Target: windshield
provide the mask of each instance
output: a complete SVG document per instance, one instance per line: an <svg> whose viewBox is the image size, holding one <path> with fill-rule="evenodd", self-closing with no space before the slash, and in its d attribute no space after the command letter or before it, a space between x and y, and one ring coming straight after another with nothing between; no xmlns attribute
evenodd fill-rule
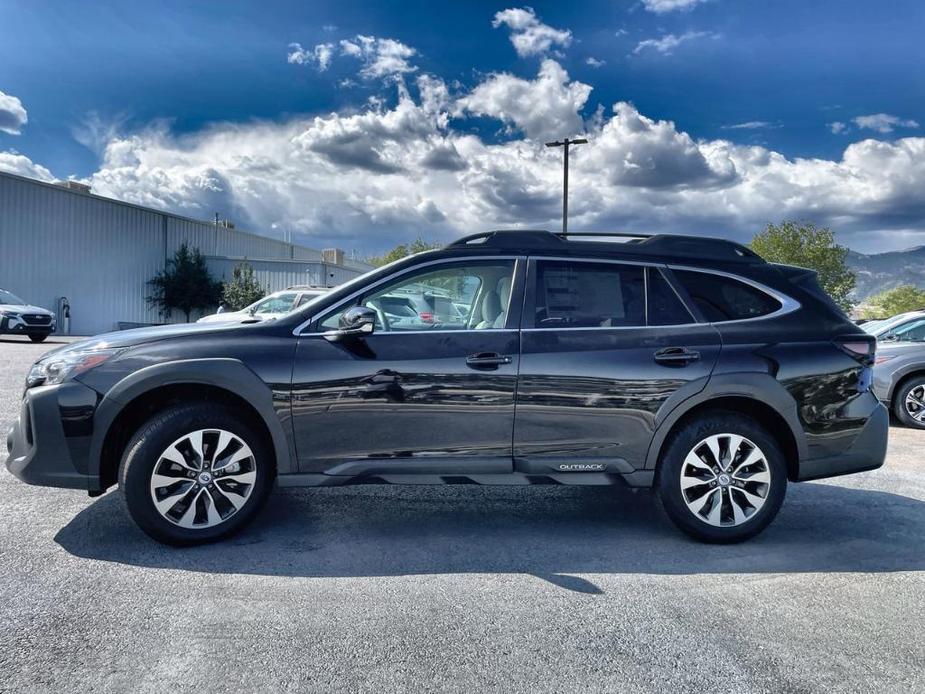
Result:
<svg viewBox="0 0 925 694"><path fill-rule="evenodd" d="M292 310L296 296L296 292L286 292L269 296L253 305L251 312L258 315L265 314L277 314L286 313Z"/></svg>
<svg viewBox="0 0 925 694"><path fill-rule="evenodd" d="M25 305L24 301L15 295L7 291L0 289L0 304L19 305Z"/></svg>

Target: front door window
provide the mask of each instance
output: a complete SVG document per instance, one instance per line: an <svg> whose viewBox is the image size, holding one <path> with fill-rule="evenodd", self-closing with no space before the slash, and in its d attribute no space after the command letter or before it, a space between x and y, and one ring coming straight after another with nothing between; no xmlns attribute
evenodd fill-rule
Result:
<svg viewBox="0 0 925 694"><path fill-rule="evenodd" d="M510 304L514 260L470 261L425 268L411 272L376 288L361 298L358 304L373 309L377 315L376 331L470 330L500 329L506 327ZM337 329L340 315L345 309L342 305L321 320L320 330Z"/></svg>

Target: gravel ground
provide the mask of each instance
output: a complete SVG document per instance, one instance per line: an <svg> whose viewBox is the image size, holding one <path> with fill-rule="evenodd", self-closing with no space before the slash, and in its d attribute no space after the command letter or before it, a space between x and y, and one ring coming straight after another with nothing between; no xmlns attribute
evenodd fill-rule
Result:
<svg viewBox="0 0 925 694"><path fill-rule="evenodd" d="M0 691L391 691L695 691L738 692L925 691L925 465L920 457L925 433L892 428L888 462L881 470L824 482L793 485L778 519L761 537L739 546L715 547L692 543L675 532L648 492L552 487L366 487L278 491L254 526L229 542L179 551L155 544L134 527L115 491L93 501L81 492L29 487L0 470ZM13 339L0 342L0 423L15 417L27 366L53 344L34 345Z"/></svg>

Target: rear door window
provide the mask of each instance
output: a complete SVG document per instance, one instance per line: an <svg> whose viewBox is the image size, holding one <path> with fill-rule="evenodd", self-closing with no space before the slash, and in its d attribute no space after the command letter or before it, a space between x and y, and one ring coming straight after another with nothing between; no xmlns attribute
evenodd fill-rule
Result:
<svg viewBox="0 0 925 694"><path fill-rule="evenodd" d="M647 312L648 326L665 326L689 324L695 322L693 318L663 274L658 268L648 268L647 297Z"/></svg>
<svg viewBox="0 0 925 694"><path fill-rule="evenodd" d="M605 263L538 260L537 265L535 296L535 328L579 328L644 326L646 322L644 269L637 266Z"/></svg>
<svg viewBox="0 0 925 694"><path fill-rule="evenodd" d="M708 322L717 322L755 318L767 315L779 310L782 306L778 300L763 291L741 281L728 277L700 271L673 270L674 275L682 285Z"/></svg>

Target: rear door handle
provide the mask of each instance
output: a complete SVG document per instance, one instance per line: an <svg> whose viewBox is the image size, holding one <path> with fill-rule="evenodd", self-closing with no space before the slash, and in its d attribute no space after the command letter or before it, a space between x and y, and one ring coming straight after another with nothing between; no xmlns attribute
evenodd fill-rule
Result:
<svg viewBox="0 0 925 694"><path fill-rule="evenodd" d="M469 367L478 369L495 368L501 365L512 363L512 358L506 355L502 355L492 352L480 352L467 357L466 362Z"/></svg>
<svg viewBox="0 0 925 694"><path fill-rule="evenodd" d="M652 356L657 363L665 365L683 366L700 359L700 354L697 350L692 350L682 347L669 347L658 351Z"/></svg>

